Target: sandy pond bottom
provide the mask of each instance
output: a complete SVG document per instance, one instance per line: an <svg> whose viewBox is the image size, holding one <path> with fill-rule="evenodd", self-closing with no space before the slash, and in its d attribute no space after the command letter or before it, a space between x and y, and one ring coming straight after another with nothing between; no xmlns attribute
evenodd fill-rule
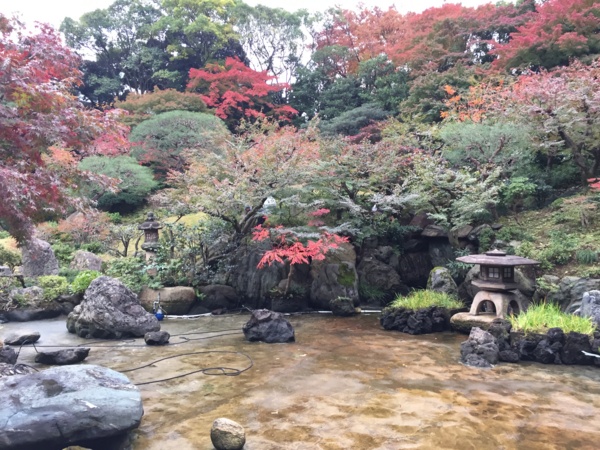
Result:
<svg viewBox="0 0 600 450"><path fill-rule="evenodd" d="M469 368L459 363L460 343L467 338L463 335L444 333L422 336L412 336L382 330L375 315L341 318L324 315L289 316L296 332L296 344L249 343L244 340L241 330L249 315L228 315L189 319L166 319L161 327L174 335L184 334L190 341L185 343L181 336L173 336L169 347L148 347L140 340L123 343L108 341L117 348L97 347L98 343L81 339L67 333L64 320L1 324L0 335L15 329L33 329L43 333L39 345L78 345L86 342L93 347L86 363L103 365L118 370L126 370L166 356L201 351L240 351L252 358L254 367L238 376L212 376L199 373L170 381L140 386L146 412L140 427L135 433L134 448L138 450L212 450L209 433L213 420L221 416L232 419L245 426L247 437L246 450L288 449L292 450L457 449L600 449L600 368L590 367L501 364L490 370ZM249 364L245 356L225 353L206 353L169 359L127 374L135 384L165 378L206 367L223 366L242 369ZM32 348L23 348L19 362L32 364L35 352Z"/></svg>

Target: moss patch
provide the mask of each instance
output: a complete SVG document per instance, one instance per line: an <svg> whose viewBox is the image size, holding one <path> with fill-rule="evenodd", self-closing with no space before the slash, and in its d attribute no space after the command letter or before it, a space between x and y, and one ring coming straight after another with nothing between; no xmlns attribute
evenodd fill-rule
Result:
<svg viewBox="0 0 600 450"><path fill-rule="evenodd" d="M356 280L355 274L353 270L342 262L339 266L339 271L337 280L340 285L346 287L353 287Z"/></svg>

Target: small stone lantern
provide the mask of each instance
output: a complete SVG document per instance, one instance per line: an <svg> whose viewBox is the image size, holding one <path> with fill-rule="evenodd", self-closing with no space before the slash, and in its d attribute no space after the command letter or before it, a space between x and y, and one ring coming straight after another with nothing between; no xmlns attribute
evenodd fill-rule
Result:
<svg viewBox="0 0 600 450"><path fill-rule="evenodd" d="M461 262L480 265L480 279L471 281L473 285L481 289L474 297L469 314L476 315L483 313L485 302L490 302L494 304L496 317L504 318L508 315L510 309L515 315L524 310L521 300L511 291L517 289L514 273L515 266L524 265L538 265L538 261L533 260L513 255L508 255L504 252L499 250L493 250L483 254L463 256L455 259Z"/></svg>
<svg viewBox="0 0 600 450"><path fill-rule="evenodd" d="M141 247L145 250L146 254L146 260L148 261L155 257L157 250L159 246L159 230L163 227L155 218L154 214L152 212L148 213L146 221L137 227L139 229L144 231L144 242Z"/></svg>

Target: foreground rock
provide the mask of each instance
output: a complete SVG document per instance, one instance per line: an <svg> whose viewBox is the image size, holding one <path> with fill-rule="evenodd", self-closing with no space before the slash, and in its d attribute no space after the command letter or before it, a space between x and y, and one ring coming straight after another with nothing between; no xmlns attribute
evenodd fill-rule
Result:
<svg viewBox="0 0 600 450"><path fill-rule="evenodd" d="M50 352L38 352L35 357L35 362L48 365L66 365L79 363L85 359L89 354L90 348L79 347Z"/></svg>
<svg viewBox="0 0 600 450"><path fill-rule="evenodd" d="M330 301L330 307L333 315L344 317L356 315L356 309L353 300L349 298L339 297Z"/></svg>
<svg viewBox="0 0 600 450"><path fill-rule="evenodd" d="M27 344L31 344L37 342L40 338L40 333L33 331L25 331L23 332L14 332L7 335L3 337L5 345L10 345L17 346Z"/></svg>
<svg viewBox="0 0 600 450"><path fill-rule="evenodd" d="M153 345L157 346L162 345L166 345L169 343L170 335L168 332L161 330L162 331L149 332L145 334L144 338L146 345Z"/></svg>
<svg viewBox="0 0 600 450"><path fill-rule="evenodd" d="M67 327L68 331L84 338L94 338L117 339L128 337L142 337L148 332L160 331L160 324L154 315L144 310L135 294L120 281L111 277L102 276L92 281L85 293L82 303L76 306L67 318Z"/></svg>
<svg viewBox="0 0 600 450"><path fill-rule="evenodd" d="M404 308L385 308L380 319L380 323L383 328L387 330L395 330L414 335L421 334L425 334L447 330L450 326L450 318L451 314L449 310L445 308L435 307L429 307L417 310L413 310Z"/></svg>
<svg viewBox="0 0 600 450"><path fill-rule="evenodd" d="M295 341L295 337L294 330L290 322L285 319L281 313L271 311L265 309L253 310L250 320L244 325L243 330L245 336L248 341L260 341L268 343L286 343Z"/></svg>
<svg viewBox="0 0 600 450"><path fill-rule="evenodd" d="M75 445L95 449L118 449L125 440L129 431L139 426L143 413L141 398L139 391L125 376L108 368L92 365L79 365L54 368L28 375L0 379L0 392L8 392L0 407L0 422L3 426L0 430L0 450L53 450Z"/></svg>
<svg viewBox="0 0 600 450"><path fill-rule="evenodd" d="M497 363L499 359L499 347L495 338L491 333L475 327L471 331L468 340L461 344L461 360L464 364L472 366L485 368Z"/></svg>
<svg viewBox="0 0 600 450"><path fill-rule="evenodd" d="M36 373L36 369L26 365L22 364L12 364L0 362L0 379L6 377L17 375L22 375L27 374ZM3 448L0 440L0 449Z"/></svg>
<svg viewBox="0 0 600 450"><path fill-rule="evenodd" d="M21 248L22 256L22 275L25 277L36 277L48 275L58 275L59 271L59 265L54 253L49 243L40 239L34 238L29 241Z"/></svg>
<svg viewBox="0 0 600 450"><path fill-rule="evenodd" d="M217 450L240 450L244 447L246 439L244 428L236 422L226 418L218 418L213 423L210 435L212 443Z"/></svg>

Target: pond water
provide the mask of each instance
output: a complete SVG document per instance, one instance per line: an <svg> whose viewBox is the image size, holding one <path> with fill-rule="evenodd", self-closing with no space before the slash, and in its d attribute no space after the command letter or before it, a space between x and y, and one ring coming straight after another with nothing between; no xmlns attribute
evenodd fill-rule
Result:
<svg viewBox="0 0 600 450"><path fill-rule="evenodd" d="M343 318L326 315L301 315L288 317L296 331L296 344L270 344L245 342L241 329L249 315L227 315L187 319L166 319L161 326L173 335L171 342L181 344L164 347L147 347L141 339L111 347L92 347L87 363L103 365L118 370L130 369L166 356L203 351L242 352L252 358L253 366L238 376L214 376L198 373L169 381L140 386L145 413L141 426L135 433L135 450L212 450L209 432L214 419L225 416L245 426L247 438L245 450L293 450L500 449L600 449L600 371L597 367L498 364L494 369L475 369L459 364L460 344L467 336L450 333L414 336L381 330L377 314ZM242 354L205 353L179 356L126 374L136 383L168 378L205 367L221 366L243 369L250 363ZM37 330L43 333L39 345L104 344L83 340L67 333L64 319L36 322L3 324L0 334L19 328ZM23 348L19 362L32 364L35 352L32 348Z"/></svg>

